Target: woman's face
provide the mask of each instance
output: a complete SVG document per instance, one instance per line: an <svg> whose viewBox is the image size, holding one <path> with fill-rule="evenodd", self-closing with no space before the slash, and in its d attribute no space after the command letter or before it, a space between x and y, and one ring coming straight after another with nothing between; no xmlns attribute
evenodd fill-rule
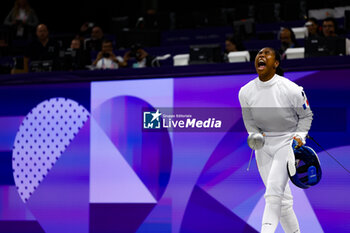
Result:
<svg viewBox="0 0 350 233"><path fill-rule="evenodd" d="M310 21L307 22L306 25L309 35L316 35L317 33L317 31L318 25L314 23L314 22L310 20Z"/></svg>
<svg viewBox="0 0 350 233"><path fill-rule="evenodd" d="M275 53L272 49L268 48L262 48L258 53L255 59L255 64L256 72L258 73L259 77L266 77L270 75L274 75L279 64L279 63L275 58Z"/></svg>
<svg viewBox="0 0 350 233"><path fill-rule="evenodd" d="M70 48L75 49L80 49L80 45L81 46L80 40L76 39L73 39L71 42Z"/></svg>
<svg viewBox="0 0 350 233"><path fill-rule="evenodd" d="M225 48L227 52L229 52L238 51L236 45L231 42L232 41L226 40L225 43Z"/></svg>

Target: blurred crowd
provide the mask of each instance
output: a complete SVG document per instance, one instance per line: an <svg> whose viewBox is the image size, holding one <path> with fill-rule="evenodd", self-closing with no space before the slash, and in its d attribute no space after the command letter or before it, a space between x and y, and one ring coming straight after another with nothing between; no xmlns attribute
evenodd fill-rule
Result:
<svg viewBox="0 0 350 233"><path fill-rule="evenodd" d="M62 70L109 69L117 69L129 67L135 68L150 67L157 67L161 66L160 58L149 53L145 47L140 43L136 42L131 44L120 53L116 53L116 42L113 37L105 34L102 27L93 22L84 22L75 35L69 38L69 43L64 43L56 38L52 38L50 34L50 28L39 20L34 9L29 4L27 0L15 0L14 5L4 20L0 40L0 54L2 58L8 55L13 59L14 63L7 72L18 73ZM330 38L343 37L347 34L338 27L337 22L334 18L327 18L321 21L314 18L309 18L305 20L305 26L307 30L306 38ZM227 36L226 40L216 42L224 44L221 62L228 62L228 54L231 52L247 50L243 44L244 38L238 34L234 34ZM300 46L292 29L288 27L282 27L277 35L280 42L279 52L281 53L283 59L288 48L296 48ZM158 21L152 16L156 13L150 10L148 20L141 16L137 21L136 27L140 28L151 27L157 27ZM346 55L348 55L350 50L350 44L348 39L345 39Z"/></svg>

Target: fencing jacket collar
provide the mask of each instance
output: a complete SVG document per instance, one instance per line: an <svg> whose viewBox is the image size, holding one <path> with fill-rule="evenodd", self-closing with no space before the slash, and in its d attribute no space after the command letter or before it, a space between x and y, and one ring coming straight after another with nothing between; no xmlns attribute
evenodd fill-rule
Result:
<svg viewBox="0 0 350 233"><path fill-rule="evenodd" d="M265 87L274 85L277 82L278 78L276 73L270 80L264 82L259 79L259 77L255 80L257 80L256 83L259 87Z"/></svg>

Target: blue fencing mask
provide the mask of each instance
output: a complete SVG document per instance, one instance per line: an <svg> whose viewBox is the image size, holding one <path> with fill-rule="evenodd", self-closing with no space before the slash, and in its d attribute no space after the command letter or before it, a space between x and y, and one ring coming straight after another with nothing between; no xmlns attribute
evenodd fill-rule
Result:
<svg viewBox="0 0 350 233"><path fill-rule="evenodd" d="M288 174L290 178L294 185L303 189L306 189L317 184L321 180L322 174L320 163L317 155L315 151L311 148L307 146L302 146L299 148L295 148L297 143L294 139L292 146L295 158L295 169L292 164L287 163L287 168Z"/></svg>

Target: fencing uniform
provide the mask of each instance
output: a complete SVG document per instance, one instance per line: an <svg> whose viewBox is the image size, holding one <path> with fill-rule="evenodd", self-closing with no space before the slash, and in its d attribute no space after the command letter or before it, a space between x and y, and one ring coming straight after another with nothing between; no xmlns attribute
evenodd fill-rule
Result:
<svg viewBox="0 0 350 233"><path fill-rule="evenodd" d="M265 133L265 144L263 148L255 151L257 163L260 175L266 187L265 198L265 208L264 212L261 233L273 233L277 227L279 220L286 233L293 233L300 232L298 222L292 207L293 203L293 199L288 182L289 179L286 167L288 160L294 164L294 154L291 146L294 136L299 137L305 144L305 138L311 125L313 115L302 87L287 79L276 74L273 78L263 83L258 77L242 87L239 93L239 99L242 109L242 113L245 126L249 134L258 132Z"/></svg>

